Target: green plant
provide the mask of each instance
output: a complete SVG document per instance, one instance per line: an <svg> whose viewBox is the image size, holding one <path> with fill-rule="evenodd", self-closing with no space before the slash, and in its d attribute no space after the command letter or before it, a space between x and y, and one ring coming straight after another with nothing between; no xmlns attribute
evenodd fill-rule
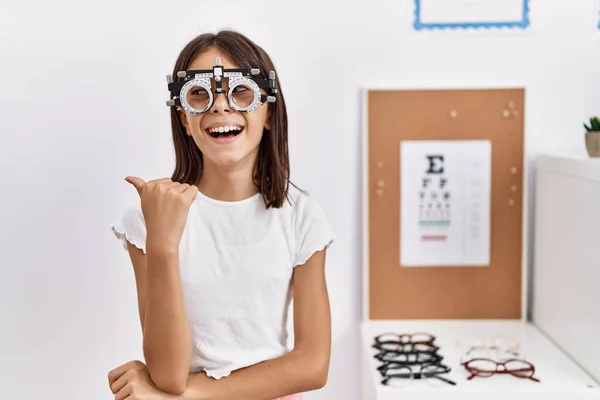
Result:
<svg viewBox="0 0 600 400"><path fill-rule="evenodd" d="M600 118L598 117L591 117L589 121L589 125L584 123L584 126L587 132L599 132L600 130Z"/></svg>

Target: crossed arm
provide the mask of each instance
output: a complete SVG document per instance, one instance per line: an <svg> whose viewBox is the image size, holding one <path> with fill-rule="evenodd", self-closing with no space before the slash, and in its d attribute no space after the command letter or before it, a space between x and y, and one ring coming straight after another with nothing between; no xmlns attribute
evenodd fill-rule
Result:
<svg viewBox="0 0 600 400"><path fill-rule="evenodd" d="M292 351L280 357L232 372L228 377L217 380L207 377L204 373L188 374L189 362L189 329L184 321L183 302L177 268L171 268L172 276L161 276L162 287L154 274L153 263L167 264L176 263L176 256L161 258L148 250L149 258L140 250L129 244L129 250L135 273L140 317L145 344L144 349L149 375L155 385L161 390L171 395L173 399L184 400L254 399L258 400L273 399L287 395L315 390L324 386L328 376L331 342L330 309L325 277L325 266L326 250L318 251L303 265L295 268L293 276L294 306L294 330L295 343ZM165 308L164 295L170 297L166 305L177 309L174 314ZM172 344L167 352L160 345L170 338ZM152 303L152 297L162 298L162 303ZM156 290L161 291L161 296L156 296ZM164 264L160 273L165 274ZM153 297L146 294L153 293Z"/></svg>

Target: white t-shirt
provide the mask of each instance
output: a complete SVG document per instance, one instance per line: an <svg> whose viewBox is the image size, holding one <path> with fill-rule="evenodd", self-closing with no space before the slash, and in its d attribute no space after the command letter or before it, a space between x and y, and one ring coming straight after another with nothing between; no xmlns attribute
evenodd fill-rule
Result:
<svg viewBox="0 0 600 400"><path fill-rule="evenodd" d="M335 236L321 207L315 199L290 186L290 199L279 209L266 209L261 195L257 194L242 201L226 202L213 199L199 193L191 206L179 249L181 283L192 339L191 372L205 371L207 375L218 379L237 369L280 356L287 352L287 321L292 292L291 279L294 268L305 263L311 255L332 243ZM145 252L146 228L140 204L127 209L120 223L110 226L126 248L126 239Z"/></svg>

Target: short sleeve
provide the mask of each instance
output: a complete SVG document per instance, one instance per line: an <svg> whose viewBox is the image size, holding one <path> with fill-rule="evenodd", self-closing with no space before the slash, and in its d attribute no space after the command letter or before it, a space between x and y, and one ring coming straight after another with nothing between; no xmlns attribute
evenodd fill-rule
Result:
<svg viewBox="0 0 600 400"><path fill-rule="evenodd" d="M336 237L330 224L320 204L313 198L303 194L302 200L297 203L297 208L295 214L295 221L296 249L293 267L305 264L308 259L316 252L324 249L335 241Z"/></svg>
<svg viewBox="0 0 600 400"><path fill-rule="evenodd" d="M123 247L127 250L127 242L129 242L146 253L146 225L141 208L131 207L125 211L120 220L114 223L109 225L114 234L122 243Z"/></svg>

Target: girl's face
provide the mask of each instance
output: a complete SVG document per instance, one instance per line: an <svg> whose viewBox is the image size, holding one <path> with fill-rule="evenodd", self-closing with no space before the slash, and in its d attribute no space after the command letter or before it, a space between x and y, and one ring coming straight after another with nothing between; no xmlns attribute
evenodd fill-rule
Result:
<svg viewBox="0 0 600 400"><path fill-rule="evenodd" d="M203 154L204 163L205 167L225 167L229 168L246 166L252 167L257 155L264 128L270 129L268 122L268 104L261 104L253 111L249 113L236 111L228 104L227 93L214 95L214 102L211 108L203 114L191 115L182 110L180 112L180 117L188 135L192 137ZM224 54L217 49L209 49L200 55L189 64L188 70L212 69L215 64L216 57L220 57L222 65L226 69L240 67L235 64ZM222 83L226 92L228 88L228 79L226 77ZM191 91L189 96L194 96ZM237 132L241 127L241 132Z"/></svg>

